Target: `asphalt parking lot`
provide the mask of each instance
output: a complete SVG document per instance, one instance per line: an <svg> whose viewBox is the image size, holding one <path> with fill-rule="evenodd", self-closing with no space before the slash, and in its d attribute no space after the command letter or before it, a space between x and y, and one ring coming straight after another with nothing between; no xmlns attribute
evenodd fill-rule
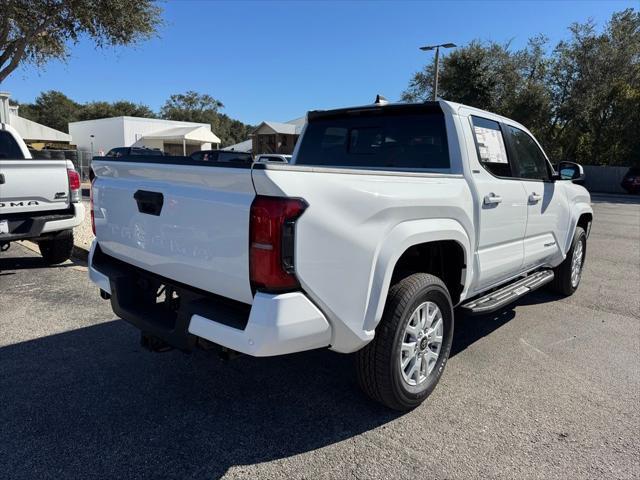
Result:
<svg viewBox="0 0 640 480"><path fill-rule="evenodd" d="M115 317L108 302L101 300L83 265L70 262L46 269L37 255L19 244L0 255L0 478L318 478L322 479L363 478L640 478L640 202L637 197L594 197L595 223L588 242L586 266L580 290L565 300L541 290L494 316L457 318L453 355L438 387L425 404L408 414L398 415L370 402L357 390L350 357L323 350L269 359L243 357L226 364L201 352L189 356L176 352L153 354L141 349L137 330Z"/></svg>

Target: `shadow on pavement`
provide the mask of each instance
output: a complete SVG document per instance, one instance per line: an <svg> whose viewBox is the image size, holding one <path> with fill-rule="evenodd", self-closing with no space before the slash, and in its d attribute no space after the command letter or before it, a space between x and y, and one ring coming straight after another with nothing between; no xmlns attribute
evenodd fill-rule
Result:
<svg viewBox="0 0 640 480"><path fill-rule="evenodd" d="M0 272L3 272L15 270L29 269L44 268L61 268L70 267L75 264L71 262L67 262L57 265L47 265L40 256L13 257L5 255L0 258Z"/></svg>
<svg viewBox="0 0 640 480"><path fill-rule="evenodd" d="M357 388L351 357L326 351L314 351L274 358L241 357L227 364L200 351L188 356L178 352L151 354L137 345L138 332L123 321L113 321L0 348L0 471L11 472L11 478L27 478L55 472L57 478L104 476L112 478L219 478L231 467L267 462L314 450L355 436L388 423L401 415L370 402ZM514 318L513 308L491 315L472 317L458 316L452 354L457 354ZM545 293L534 302L549 301Z"/></svg>
<svg viewBox="0 0 640 480"><path fill-rule="evenodd" d="M513 319L516 315L515 308L520 305L533 305L555 301L563 297L542 288L523 296L519 301L493 313L489 314L473 316L464 313L458 308L455 313L455 325L452 349L450 356L452 357L463 351L469 346L498 329Z"/></svg>
<svg viewBox="0 0 640 480"><path fill-rule="evenodd" d="M387 423L400 415L371 402L361 394L354 380L351 357L326 351L315 351L276 358L243 357L226 364L201 352L190 355L174 352L154 354L141 350L137 343L137 332L122 321L114 321L0 348L0 471L11 472L11 478L28 478L55 473L56 478L83 478L103 475L112 478L189 478L218 478L231 467L270 461L309 451L344 440Z"/></svg>

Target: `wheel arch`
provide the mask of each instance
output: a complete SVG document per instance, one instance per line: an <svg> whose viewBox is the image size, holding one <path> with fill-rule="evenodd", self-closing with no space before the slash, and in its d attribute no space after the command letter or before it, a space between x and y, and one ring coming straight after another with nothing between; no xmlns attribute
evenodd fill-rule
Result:
<svg viewBox="0 0 640 480"><path fill-rule="evenodd" d="M472 267L471 242L465 229L458 221L451 219L429 219L408 221L401 223L392 229L381 246L374 265L370 283L369 294L365 316L364 331L373 331L381 319L389 290L394 276L402 275L396 268L403 267L407 255L413 255L438 249L448 252L456 252L454 263L460 284L452 301L454 305L466 295L472 276ZM422 271L434 274L434 272L420 269L407 270L408 274ZM449 288L447 281L455 282L453 273L446 279L442 279Z"/></svg>
<svg viewBox="0 0 640 480"><path fill-rule="evenodd" d="M571 247L576 228L578 226L582 227L585 231L588 238L593 220L593 210L590 205L582 203L576 205L575 211L572 217L571 225L564 245L563 256L565 256Z"/></svg>

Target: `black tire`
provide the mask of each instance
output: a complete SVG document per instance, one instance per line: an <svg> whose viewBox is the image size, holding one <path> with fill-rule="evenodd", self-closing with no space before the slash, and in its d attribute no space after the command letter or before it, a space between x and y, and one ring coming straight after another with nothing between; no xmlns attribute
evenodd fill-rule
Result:
<svg viewBox="0 0 640 480"><path fill-rule="evenodd" d="M74 242L72 230L66 230L57 234L55 238L47 240L43 240L38 242L40 252L46 264L51 265L62 263L70 258L72 253Z"/></svg>
<svg viewBox="0 0 640 480"><path fill-rule="evenodd" d="M581 271L584 267L584 263L586 258L586 231L581 227L577 225L574 235L573 241L564 261L554 269L554 278L549 287L556 293L566 296L570 296L578 289L581 278L581 273L578 279L577 284L573 285L571 277L572 271L572 262L577 243L582 242L582 264Z"/></svg>
<svg viewBox="0 0 640 480"><path fill-rule="evenodd" d="M404 278L390 288L382 319L377 328L374 340L356 353L356 365L358 382L363 391L371 398L394 410L406 411L417 407L431 394L443 373L450 353L453 336L454 320L452 302L447 288L439 278L429 274L417 273ZM403 377L399 363L401 345L406 327L412 314L425 301L435 302L442 314L443 324L443 336L439 354L434 367L424 380L415 386L410 385Z"/></svg>

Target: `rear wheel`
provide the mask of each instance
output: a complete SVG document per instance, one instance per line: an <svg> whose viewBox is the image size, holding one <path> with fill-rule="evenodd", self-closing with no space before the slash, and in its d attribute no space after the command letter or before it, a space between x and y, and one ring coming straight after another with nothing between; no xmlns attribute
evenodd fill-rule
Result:
<svg viewBox="0 0 640 480"><path fill-rule="evenodd" d="M51 239L39 241L38 243L40 252L46 264L51 265L58 264L68 260L71 256L74 243L73 234L73 230L66 230L61 232Z"/></svg>
<svg viewBox="0 0 640 480"><path fill-rule="evenodd" d="M382 319L377 328L374 340L356 354L356 362L358 381L364 392L373 399L395 410L409 410L421 404L435 388L444 370L451 348L454 324L452 303L447 288L438 277L418 272L403 279L391 287Z"/></svg>
<svg viewBox="0 0 640 480"><path fill-rule="evenodd" d="M557 267L554 270L555 277L550 287L556 292L563 295L568 296L572 295L577 289L580 282L586 254L586 233L582 227L577 226L574 235L572 245L564 261Z"/></svg>

